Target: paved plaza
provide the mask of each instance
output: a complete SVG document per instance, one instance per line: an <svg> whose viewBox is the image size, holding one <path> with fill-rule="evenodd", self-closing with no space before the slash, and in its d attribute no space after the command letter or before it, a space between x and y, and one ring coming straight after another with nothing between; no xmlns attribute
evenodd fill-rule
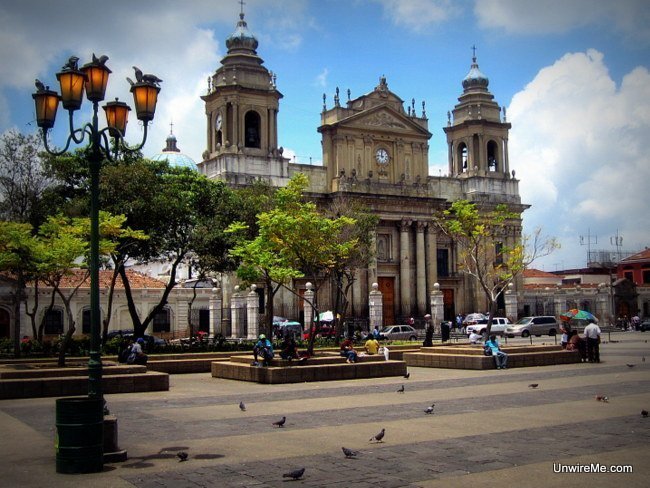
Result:
<svg viewBox="0 0 650 488"><path fill-rule="evenodd" d="M650 409L650 333L612 333L611 342L601 345L601 363L480 371L410 368L410 379L400 377L298 384L266 385L212 378L209 373L171 376L169 392L106 395L109 407L119 420L119 445L128 451L129 459L123 463L106 465L103 473L84 475L64 475L55 473L55 398L43 398L0 401L0 464L0 486L15 487L183 487L444 487L645 487L650 486L650 417L642 418L641 411ZM632 469L632 473L557 473L553 471L590 468L595 462L607 469ZM305 474L299 481L283 478L282 474L304 466ZM387 431L382 444L368 441L384 427ZM355 458L345 459L341 446L360 451ZM190 459L179 463L175 453L186 450ZM287 417L284 429L271 425L283 416ZM434 415L426 415L423 410L435 402ZM607 395L609 402L596 401L596 395ZM243 413L239 408L240 400L247 406ZM403 383L406 392L396 393Z"/></svg>

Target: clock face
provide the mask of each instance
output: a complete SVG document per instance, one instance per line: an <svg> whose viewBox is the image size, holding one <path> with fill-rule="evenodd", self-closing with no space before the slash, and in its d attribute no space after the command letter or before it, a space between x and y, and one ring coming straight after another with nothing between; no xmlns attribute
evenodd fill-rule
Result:
<svg viewBox="0 0 650 488"><path fill-rule="evenodd" d="M378 163L384 165L389 163L390 157L388 153L385 149L381 148L378 148L376 152L376 160Z"/></svg>
<svg viewBox="0 0 650 488"><path fill-rule="evenodd" d="M216 122L216 126L218 130L220 130L222 125L222 117L220 113L217 117Z"/></svg>

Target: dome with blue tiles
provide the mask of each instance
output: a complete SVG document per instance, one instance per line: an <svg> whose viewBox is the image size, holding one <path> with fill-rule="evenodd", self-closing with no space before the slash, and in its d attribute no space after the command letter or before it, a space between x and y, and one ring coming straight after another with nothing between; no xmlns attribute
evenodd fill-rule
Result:
<svg viewBox="0 0 650 488"><path fill-rule="evenodd" d="M481 72L478 65L476 56L474 51L474 55L472 59L472 64L469 72L462 82L463 89L468 89L476 87L480 88L487 89L489 84L489 80L486 75Z"/></svg>
<svg viewBox="0 0 650 488"><path fill-rule="evenodd" d="M166 146L161 153L156 154L150 158L155 161L160 161L167 160L170 166L175 167L188 168L198 172L197 166L194 160L180 151L177 146L177 140L172 131L166 139Z"/></svg>

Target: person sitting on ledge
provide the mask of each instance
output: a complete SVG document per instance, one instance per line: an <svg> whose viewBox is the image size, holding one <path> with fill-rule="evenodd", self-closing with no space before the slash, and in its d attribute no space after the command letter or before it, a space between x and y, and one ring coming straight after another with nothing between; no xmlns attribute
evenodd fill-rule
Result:
<svg viewBox="0 0 650 488"><path fill-rule="evenodd" d="M366 341L364 346L366 351L368 355L373 355L378 354L379 349L380 345L376 338L373 336L369 336L368 340Z"/></svg>
<svg viewBox="0 0 650 488"><path fill-rule="evenodd" d="M346 358L348 363L355 363L357 360L357 353L354 348L352 340L350 338L346 338L341 344L340 349L340 355Z"/></svg>
<svg viewBox="0 0 650 488"><path fill-rule="evenodd" d="M474 331L472 331L469 336L469 340L471 344L479 344L482 340L482 335Z"/></svg>
<svg viewBox="0 0 650 488"><path fill-rule="evenodd" d="M497 339L495 334L491 334L489 340L485 343L485 347L487 347L491 350L492 354L495 359L497 369L507 369L507 361L508 357L506 353L501 350Z"/></svg>
<svg viewBox="0 0 650 488"><path fill-rule="evenodd" d="M582 339L576 330L572 330L570 334L566 349L568 351L579 351L580 356L582 362L586 362L587 359L586 344L585 340Z"/></svg>
<svg viewBox="0 0 650 488"><path fill-rule="evenodd" d="M259 366L258 355L262 357L262 366L268 366L271 360L274 356L273 346L271 342L268 340L264 334L260 334L258 342L255 345L253 349L254 359L253 366Z"/></svg>
<svg viewBox="0 0 650 488"><path fill-rule="evenodd" d="M297 345L294 336L290 333L286 333L281 346L280 357L285 360L291 361L295 359L299 359L300 355L297 349Z"/></svg>

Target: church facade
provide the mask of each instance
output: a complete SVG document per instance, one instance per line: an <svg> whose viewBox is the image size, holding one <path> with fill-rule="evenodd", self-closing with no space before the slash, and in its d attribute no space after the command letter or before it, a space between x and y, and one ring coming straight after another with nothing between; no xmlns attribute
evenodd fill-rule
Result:
<svg viewBox="0 0 650 488"><path fill-rule="evenodd" d="M382 76L374 88L360 97L341 101L338 88L330 106L324 94L319 131L322 141L322 166L295 164L284 157L278 138L277 116L282 96L277 87L275 75L266 68L257 52L258 41L249 31L242 12L235 31L226 41L228 51L208 83L208 93L202 97L205 103L207 148L197 168L208 177L223 180L234 186L241 186L261 178L277 186L285 185L294 173L303 172L310 178L309 197L324 206L341 197L361 202L380 218L373 237L376 248L375 257L367 269L361 271L352 289L350 317L368 318L368 296L375 282L383 295L383 324L399 323L406 317L421 317L430 312L429 294L437 282L443 294L445 317L486 310L486 303L475 282L459 271L456 245L435 227L432 216L458 199L468 199L486 210L504 202L520 216L528 206L521 203L517 181L509 168L508 151L509 122L488 89L489 79L480 71L474 55L468 75L462 81L463 90L443 129L448 145L448 176L429 176L428 140L432 137L424 103L416 108L414 99L406 103L389 89L387 78ZM301 303L293 294L278 294L275 306L278 314L293 318L300 318ZM521 217L509 223L503 244L509 246L521 240ZM232 277L224 277L222 287L224 303L228 301L235 284ZM326 309L329 298L327 287L319 298L322 311ZM296 282L296 288L304 292L306 283ZM515 282L515 291L524 286Z"/></svg>

